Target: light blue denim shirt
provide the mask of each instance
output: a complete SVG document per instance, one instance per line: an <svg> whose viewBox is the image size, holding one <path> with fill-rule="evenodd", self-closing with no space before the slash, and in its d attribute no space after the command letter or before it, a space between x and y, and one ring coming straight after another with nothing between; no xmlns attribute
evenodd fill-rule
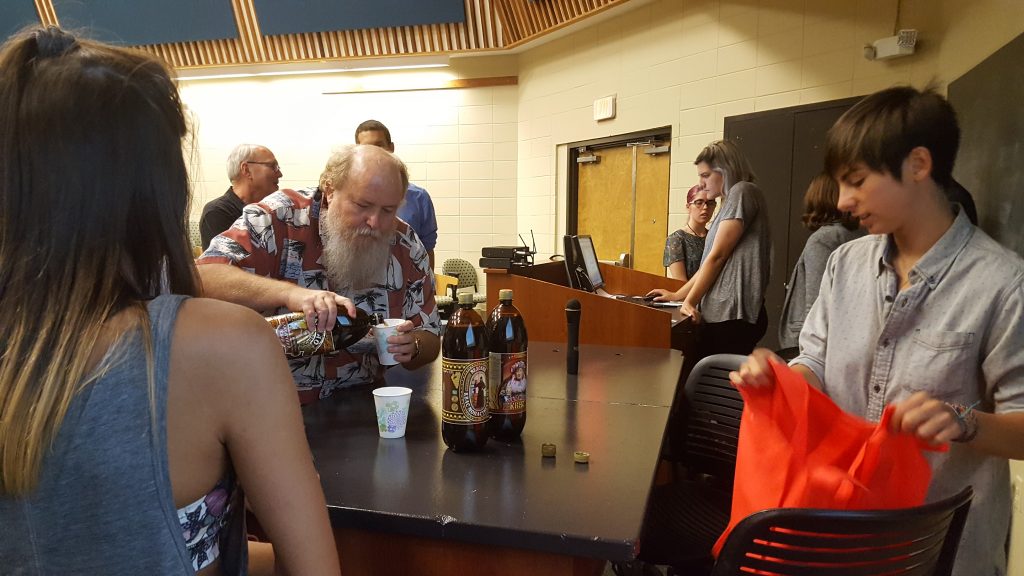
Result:
<svg viewBox="0 0 1024 576"><path fill-rule="evenodd" d="M829 258L818 297L807 318L800 336L801 354L790 363L808 366L821 380L824 392L846 411L878 422L885 406L921 390L940 400L968 405L978 402L977 410L993 413L1024 411L1024 261L971 224L961 211L945 234L910 270L910 286L902 291L892 261L895 249L889 236L872 235L841 245ZM931 502L951 495L972 484L975 494L953 573L963 576L1004 575L1006 570L1005 544L1009 528L1011 497L1008 459L980 454L968 444L952 444L948 453L929 454L934 474L928 498Z"/></svg>
<svg viewBox="0 0 1024 576"><path fill-rule="evenodd" d="M405 201L397 212L398 217L407 222L419 237L425 248L429 251L435 249L438 231L434 206L430 197L426 190L409 182L405 197Z"/></svg>

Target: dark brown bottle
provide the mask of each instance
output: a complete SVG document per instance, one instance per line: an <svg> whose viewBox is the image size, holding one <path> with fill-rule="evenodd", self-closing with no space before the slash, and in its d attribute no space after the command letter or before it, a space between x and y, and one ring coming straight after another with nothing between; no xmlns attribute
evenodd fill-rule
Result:
<svg viewBox="0 0 1024 576"><path fill-rule="evenodd" d="M295 312L265 318L277 334L287 357L305 357L323 354L332 355L362 339L372 327L383 321L380 313L368 314L357 307L355 318L350 318L343 309L338 311L335 325L330 335L309 330L303 312Z"/></svg>
<svg viewBox="0 0 1024 576"><path fill-rule="evenodd" d="M487 424L489 415L487 403L488 363L488 345L485 326L481 317L473 308L472 294L460 294L458 307L448 320L442 341L442 438L446 445L456 452L479 450L487 443Z"/></svg>
<svg viewBox="0 0 1024 576"><path fill-rule="evenodd" d="M489 414L488 429L491 436L501 440L510 441L520 436L526 422L527 360L528 337L525 324L519 310L512 304L513 290L503 289L499 291L499 304L491 310L487 323L487 330L489 342L489 379L490 387L488 401Z"/></svg>

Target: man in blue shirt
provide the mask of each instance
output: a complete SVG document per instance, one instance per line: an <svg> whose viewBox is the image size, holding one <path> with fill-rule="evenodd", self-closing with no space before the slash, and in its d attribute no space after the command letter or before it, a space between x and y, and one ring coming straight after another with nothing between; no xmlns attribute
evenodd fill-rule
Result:
<svg viewBox="0 0 1024 576"><path fill-rule="evenodd" d="M407 189L404 202L398 210L397 214L399 218L408 223L419 237L427 251L431 270L435 265L434 249L437 239L437 225L434 207L431 199L426 190L410 182ZM355 144L375 145L394 154L394 146L389 129L382 123L373 119L362 122L355 130Z"/></svg>

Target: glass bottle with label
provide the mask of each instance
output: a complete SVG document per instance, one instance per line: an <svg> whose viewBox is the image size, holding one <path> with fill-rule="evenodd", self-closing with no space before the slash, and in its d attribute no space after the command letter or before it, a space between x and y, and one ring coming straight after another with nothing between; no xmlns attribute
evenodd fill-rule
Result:
<svg viewBox="0 0 1024 576"><path fill-rule="evenodd" d="M456 452L478 450L486 444L488 437L486 427L489 414L487 403L488 375L488 345L484 321L474 309L473 294L459 294L458 307L448 320L442 341L442 438L446 445Z"/></svg>
<svg viewBox="0 0 1024 576"><path fill-rule="evenodd" d="M330 333L320 333L308 329L304 313L298 312L283 314L266 318L278 337L286 356L291 357L305 357L323 354L332 355L362 339L372 327L383 321L381 313L368 314L357 307L355 319L348 317L344 310L339 310L334 327Z"/></svg>
<svg viewBox="0 0 1024 576"><path fill-rule="evenodd" d="M501 289L499 293L499 303L491 310L487 323L487 330L489 341L489 379L490 387L488 401L490 416L488 429L491 436L506 441L513 440L520 436L526 422L527 360L528 337L526 327L520 312L512 303L513 293L511 289Z"/></svg>

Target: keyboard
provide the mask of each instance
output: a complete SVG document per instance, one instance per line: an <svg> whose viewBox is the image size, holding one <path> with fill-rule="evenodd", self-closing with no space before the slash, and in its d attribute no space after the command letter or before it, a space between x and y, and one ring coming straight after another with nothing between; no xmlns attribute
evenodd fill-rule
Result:
<svg viewBox="0 0 1024 576"><path fill-rule="evenodd" d="M653 297L640 296L628 295L619 295L614 297L618 300L629 302L642 305L649 305L653 304Z"/></svg>
<svg viewBox="0 0 1024 576"><path fill-rule="evenodd" d="M677 307L681 304L678 302L657 302L653 300L653 297L630 295L616 295L615 299L644 306L658 308L668 308Z"/></svg>

